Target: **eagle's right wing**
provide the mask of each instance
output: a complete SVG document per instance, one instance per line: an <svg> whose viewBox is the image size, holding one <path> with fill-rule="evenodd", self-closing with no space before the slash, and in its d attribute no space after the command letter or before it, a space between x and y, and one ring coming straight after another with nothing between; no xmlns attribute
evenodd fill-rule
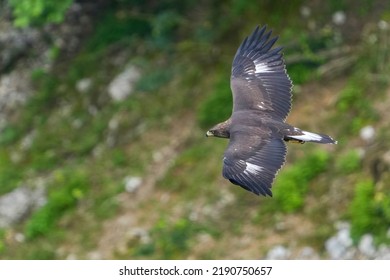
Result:
<svg viewBox="0 0 390 280"><path fill-rule="evenodd" d="M273 118L284 121L286 118L291 108L291 93L292 83L286 72L285 66L281 51L282 47L271 49L278 37L270 38L271 31L265 32L266 26L261 28L257 27L252 34L245 39L238 49L233 61L231 79L231 87L233 94L233 111L253 109L268 115Z"/></svg>

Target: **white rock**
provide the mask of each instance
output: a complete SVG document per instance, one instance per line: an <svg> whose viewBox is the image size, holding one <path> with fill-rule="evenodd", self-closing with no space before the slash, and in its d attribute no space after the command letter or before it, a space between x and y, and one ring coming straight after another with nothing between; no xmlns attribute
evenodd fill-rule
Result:
<svg viewBox="0 0 390 280"><path fill-rule="evenodd" d="M346 19L346 14L342 11L338 11L333 14L332 19L333 23L337 25L343 25L345 23Z"/></svg>
<svg viewBox="0 0 390 280"><path fill-rule="evenodd" d="M307 6L301 6L300 11L300 12L302 16L302 17L306 18L310 16L311 14L311 9Z"/></svg>
<svg viewBox="0 0 390 280"><path fill-rule="evenodd" d="M136 177L128 176L124 178L125 189L126 191L132 193L136 191L140 186L142 183L142 178L140 177Z"/></svg>
<svg viewBox="0 0 390 280"><path fill-rule="evenodd" d="M88 91L91 87L92 83L92 80L89 78L84 78L80 80L76 83L76 88L80 93L84 93Z"/></svg>
<svg viewBox="0 0 390 280"><path fill-rule="evenodd" d="M371 125L363 127L360 131L360 135L361 139L367 142L371 142L374 139L375 135L375 130Z"/></svg>
<svg viewBox="0 0 390 280"><path fill-rule="evenodd" d="M14 237L16 242L23 243L25 241L25 237L24 234L20 233L16 233Z"/></svg>
<svg viewBox="0 0 390 280"><path fill-rule="evenodd" d="M374 245L374 240L372 235L370 234L366 234L361 237L361 238L358 245L358 248L361 254L362 254L368 258L372 258L375 256L376 250L375 246Z"/></svg>
<svg viewBox="0 0 390 280"><path fill-rule="evenodd" d="M114 116L115 117L111 118L108 124L108 126L111 131L116 130L117 130L117 129L119 126L119 120L118 118Z"/></svg>
<svg viewBox="0 0 390 280"><path fill-rule="evenodd" d="M125 99L133 92L135 84L139 79L141 75L140 74L139 70L135 67L133 66L129 66L121 73L114 78L111 82L108 87L108 92L111 98L115 101L121 101Z"/></svg>
<svg viewBox="0 0 390 280"><path fill-rule="evenodd" d="M77 119L77 118L73 120L72 123L72 127L76 129L78 129L82 127L83 123L81 119Z"/></svg>
<svg viewBox="0 0 390 280"><path fill-rule="evenodd" d="M46 201L43 189L39 188L32 190L26 187L20 187L0 197L0 228L6 228L22 220L29 212L35 208L42 206L42 201Z"/></svg>
<svg viewBox="0 0 390 280"><path fill-rule="evenodd" d="M349 225L347 226L343 224L341 227L341 224L337 226L335 226L340 228L338 232L333 236L326 241L325 246L327 252L331 259L348 259L352 257L351 254L352 254L349 249L350 249L353 243L353 242L350 236Z"/></svg>
<svg viewBox="0 0 390 280"><path fill-rule="evenodd" d="M390 260L390 247L386 245L382 244L379 247L375 257L375 259L386 260Z"/></svg>
<svg viewBox="0 0 390 280"><path fill-rule="evenodd" d="M298 254L297 259L306 260L311 260L320 259L320 257L316 251L311 247L305 246L307 247L302 248L302 249Z"/></svg>
<svg viewBox="0 0 390 280"><path fill-rule="evenodd" d="M93 251L91 252L90 252L86 255L89 257L86 257L90 260L101 260L102 258L102 256L100 252L98 251Z"/></svg>
<svg viewBox="0 0 390 280"><path fill-rule="evenodd" d="M345 248L341 246L340 245L338 240L337 237L334 236L330 238L325 242L325 247L327 252L331 259L342 259L342 257L345 252Z"/></svg>
<svg viewBox="0 0 390 280"><path fill-rule="evenodd" d="M383 30L387 30L389 27L389 23L387 21L381 20L378 22L378 25L379 29Z"/></svg>
<svg viewBox="0 0 390 280"><path fill-rule="evenodd" d="M349 228L347 229L342 229L338 232L337 237L341 245L347 248L353 245L353 241L350 236L350 232Z"/></svg>
<svg viewBox="0 0 390 280"><path fill-rule="evenodd" d="M21 142L20 147L23 151L29 150L31 147L36 137L36 133L37 134L35 130L33 130L33 131L29 133L23 138Z"/></svg>
<svg viewBox="0 0 390 280"><path fill-rule="evenodd" d="M128 232L127 231L127 235L128 239L136 239L140 241L141 243L145 244L150 242L151 240L151 238L147 230L146 230L142 228L134 228Z"/></svg>
<svg viewBox="0 0 390 280"><path fill-rule="evenodd" d="M275 247L271 248L268 252L266 256L266 259L271 260L284 260L289 258L291 254L290 250L285 247L281 245L276 245Z"/></svg>

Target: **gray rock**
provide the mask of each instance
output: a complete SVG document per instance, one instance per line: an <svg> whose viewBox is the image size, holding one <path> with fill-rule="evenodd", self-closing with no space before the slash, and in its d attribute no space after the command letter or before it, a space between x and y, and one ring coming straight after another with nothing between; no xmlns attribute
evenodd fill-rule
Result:
<svg viewBox="0 0 390 280"><path fill-rule="evenodd" d="M350 236L350 229L348 228L344 229L341 229L337 234L337 238L339 242L343 247L347 248L352 246L353 242L353 241Z"/></svg>
<svg viewBox="0 0 390 280"><path fill-rule="evenodd" d="M353 242L350 236L350 232L349 225L344 223L339 223L339 224L335 226L339 228L339 229L337 233L326 241L325 243L325 247L327 252L331 259L347 259L351 258L354 252L351 252L350 250L353 244Z"/></svg>
<svg viewBox="0 0 390 280"><path fill-rule="evenodd" d="M384 30L388 30L389 28L389 24L388 22L384 20L380 20L378 23L378 25L379 29Z"/></svg>
<svg viewBox="0 0 390 280"><path fill-rule="evenodd" d="M92 83L92 80L89 78L84 78L80 80L76 83L76 88L80 93L84 93L88 91L91 87Z"/></svg>
<svg viewBox="0 0 390 280"><path fill-rule="evenodd" d="M151 240L151 238L148 231L142 228L137 228L139 227L131 229L127 232L126 236L129 241L135 241L145 244L149 243Z"/></svg>
<svg viewBox="0 0 390 280"><path fill-rule="evenodd" d="M291 255L291 253L289 249L281 245L277 245L275 246L269 250L266 256L266 259L271 260L282 260L289 259L289 258Z"/></svg>
<svg viewBox="0 0 390 280"><path fill-rule="evenodd" d="M20 233L16 233L14 237L15 241L20 242L18 243L23 243L25 241L25 237L24 234Z"/></svg>
<svg viewBox="0 0 390 280"><path fill-rule="evenodd" d="M5 126L5 121L8 113L13 111L19 106L26 102L31 90L30 80L29 77L30 73L23 71L15 71L8 74L1 75L0 80L0 129Z"/></svg>
<svg viewBox="0 0 390 280"><path fill-rule="evenodd" d="M342 259L344 253L346 248L340 246L339 239L338 241L337 237L334 236L330 238L325 242L325 247L327 252L331 259Z"/></svg>
<svg viewBox="0 0 390 280"><path fill-rule="evenodd" d="M141 185L142 183L142 179L141 177L137 177L127 176L126 178L125 176L124 182L125 186L125 190L130 193L132 193L136 191Z"/></svg>
<svg viewBox="0 0 390 280"><path fill-rule="evenodd" d="M30 213L30 211L43 205L46 201L45 193L43 188L37 188L33 190L27 187L20 187L0 197L0 228L5 228L9 227L14 224L19 222Z"/></svg>
<svg viewBox="0 0 390 280"><path fill-rule="evenodd" d="M375 136L375 130L373 126L369 125L364 127L360 130L360 138L366 142L372 142L374 140Z"/></svg>
<svg viewBox="0 0 390 280"><path fill-rule="evenodd" d="M382 244L381 244L378 249L375 256L375 259L382 260L390 260L390 247L386 245Z"/></svg>
<svg viewBox="0 0 390 280"><path fill-rule="evenodd" d="M358 245L359 252L365 257L370 259L375 257L376 251L376 249L374 245L374 240L372 235L370 234L366 234L361 237L361 238Z"/></svg>
<svg viewBox="0 0 390 280"><path fill-rule="evenodd" d="M310 7L306 6L301 6L300 9L300 13L303 18L307 18L310 17L311 13L312 13Z"/></svg>
<svg viewBox="0 0 390 280"><path fill-rule="evenodd" d="M346 21L346 16L345 12L341 11L336 11L332 16L332 20L334 24L339 25L343 25Z"/></svg>
<svg viewBox="0 0 390 280"><path fill-rule="evenodd" d="M133 92L135 84L139 79L141 75L140 74L139 70L134 66L130 65L130 66L126 68L123 72L116 76L111 82L108 87L108 92L111 98L115 101L121 101L125 99Z"/></svg>
<svg viewBox="0 0 390 280"><path fill-rule="evenodd" d="M306 260L316 260L320 259L320 258L319 254L311 247L307 246L303 248L298 252L297 259Z"/></svg>
<svg viewBox="0 0 390 280"><path fill-rule="evenodd" d="M22 151L26 151L30 149L31 147L32 146L37 134L35 129L25 136L22 140L20 144L20 147Z"/></svg>

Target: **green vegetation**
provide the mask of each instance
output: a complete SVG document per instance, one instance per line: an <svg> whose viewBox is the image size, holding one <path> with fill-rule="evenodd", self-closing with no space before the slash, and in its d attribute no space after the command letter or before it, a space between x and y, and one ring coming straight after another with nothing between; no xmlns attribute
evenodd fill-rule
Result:
<svg viewBox="0 0 390 280"><path fill-rule="evenodd" d="M20 181L21 179L21 175L18 170L14 168L12 162L10 158L11 155L4 150L0 150L0 195L8 192L15 188Z"/></svg>
<svg viewBox="0 0 390 280"><path fill-rule="evenodd" d="M245 249L248 240L263 251L276 242L270 236L287 243L299 234L290 228L276 228L275 224L289 223L289 219L305 220L310 232L297 243L312 242L319 250L331 233L334 219L323 209L342 208L339 216L351 219L353 237L357 241L364 233L371 232L380 243L385 241L385 234L390 226L390 194L383 181L374 182L362 170L370 170L372 163L358 153L361 146L355 136L364 125L376 123L388 131L376 107L388 85L389 63L387 32L372 29L378 44L373 44L365 37L355 39L359 47L352 53L357 62L338 76L335 80L348 79L342 91L326 93L323 102L327 104L327 117L316 120L322 132L334 135L341 143L336 146L288 145L291 158L275 179L272 198L257 197L221 178L222 155L228 141L204 138L205 129L231 116L232 98L229 84L231 60L241 39L258 24L268 24L280 38L277 45L283 45L289 74L295 84L304 87L309 81L314 90L306 96L299 94L293 124L311 126L304 108L319 101L314 96L323 84L330 91L334 82L318 75L318 68L331 61L322 52L350 42L334 38L342 35L342 26L332 29L329 19L335 11L349 9L351 16L366 7L357 7L353 1L332 1L311 6L308 1L278 2L267 0L260 3L248 0L204 1L199 11L199 1L165 0L161 1L115 0L96 18L95 29L84 38L82 47L69 59L63 58L60 47L50 46L49 56L53 63L52 70L37 69L31 74L35 92L24 107L13 115L11 121L0 133L0 195L38 178L46 178L47 204L34 211L12 230L0 230L0 253L7 258L49 259L64 258L71 254L81 258L96 250L106 233L104 222L120 213L131 219L141 216L140 223L150 239L144 240L130 239L115 257L123 258L176 259L191 257L226 258L237 255L236 249L258 259L263 252ZM72 0L59 2L38 0L30 1L9 0L17 26L41 26L51 22L61 22ZM129 65L136 67L141 75L130 98L115 103L107 93L108 84ZM139 187L141 193L125 193L123 179L128 176L141 176L144 182ZM193 252L203 233L215 238L207 252ZM91 80L91 87L80 93L76 86L81 79ZM312 15L306 19L298 13L303 4L312 7ZM341 184L338 199L320 197L333 193L332 188ZM13 241L15 232L22 232L27 239L20 243ZM27 148L22 147L27 138L31 140ZM368 0L361 5L373 9ZM122 205L136 205L130 211ZM388 17L388 8L381 18ZM316 27L307 27L314 20ZM186 133L189 125L191 130L190 137ZM303 106L305 97L310 101ZM348 35L353 35L348 25Z"/></svg>
<svg viewBox="0 0 390 280"><path fill-rule="evenodd" d="M386 236L388 230L390 226L390 200L389 191L377 191L373 182L369 180L358 182L355 189L355 194L349 209L351 218L351 233L352 237L356 242L364 233L369 233L373 234L377 242L390 242Z"/></svg>
<svg viewBox="0 0 390 280"><path fill-rule="evenodd" d="M65 0L61 1L49 0L8 0L9 3L13 10L14 18L15 16L14 22L15 26L20 27L25 27L31 25L42 25L48 23L58 23L63 21L65 13L70 6L74 0Z"/></svg>
<svg viewBox="0 0 390 280"><path fill-rule="evenodd" d="M318 150L296 162L291 166L286 168L278 176L273 187L274 192L275 206L281 211L289 213L289 212L293 212L299 209L304 205L304 201L309 188L309 184L321 173L325 171L329 163L329 154L321 150Z"/></svg>
<svg viewBox="0 0 390 280"><path fill-rule="evenodd" d="M367 88L368 85L365 81L363 77L357 77L351 80L340 94L338 99L337 108L344 117L346 113L351 121L347 125L346 129L351 132L356 134L363 126L371 123L377 119L374 109L372 107L371 102L369 102L370 96L366 93L370 91Z"/></svg>
<svg viewBox="0 0 390 280"><path fill-rule="evenodd" d="M221 76L217 81L212 92L206 98L202 103L200 108L198 111L198 120L201 127L206 129L220 122L224 121L230 117L232 110L232 98L229 79L230 79L230 71L226 71L226 74Z"/></svg>
<svg viewBox="0 0 390 280"><path fill-rule="evenodd" d="M27 239L33 239L39 236L44 236L50 233L63 214L73 208L77 203L80 200L85 196L89 189L89 183L86 175L76 170L70 170L66 172L60 171L54 174L54 178L53 181L49 187L49 194L47 203L32 215L26 225L25 232Z"/></svg>
<svg viewBox="0 0 390 280"><path fill-rule="evenodd" d="M132 255L139 257L151 257L161 259L182 259L186 256L191 245L191 241L196 235L202 231L202 227L196 223L185 218L181 218L172 223L164 219L159 219L150 232L150 237L151 241L144 244L140 244L134 247L130 253Z"/></svg>
<svg viewBox="0 0 390 280"><path fill-rule="evenodd" d="M336 163L336 170L344 174L348 174L359 171L361 166L361 158L357 150L351 150L346 153L339 156Z"/></svg>

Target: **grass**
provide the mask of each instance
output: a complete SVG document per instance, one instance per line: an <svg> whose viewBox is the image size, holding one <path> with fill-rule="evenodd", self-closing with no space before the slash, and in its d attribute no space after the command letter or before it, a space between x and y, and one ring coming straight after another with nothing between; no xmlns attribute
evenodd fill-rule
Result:
<svg viewBox="0 0 390 280"><path fill-rule="evenodd" d="M336 170L341 173L344 174L350 174L359 171L361 168L361 164L362 164L361 160L361 156L359 154L357 150L351 150L341 155L337 158L336 166Z"/></svg>
<svg viewBox="0 0 390 280"><path fill-rule="evenodd" d="M286 169L277 176L274 187L275 205L279 211L282 211L287 213L294 212L301 208L304 204L305 198L309 187L309 183L320 174L326 170L330 161L330 157L328 153L322 150L317 150L314 152L309 154Z"/></svg>
<svg viewBox="0 0 390 280"><path fill-rule="evenodd" d="M228 76L229 71L226 71L226 75L224 74L217 78L217 82L215 84L212 92L202 103L198 111L198 120L200 127L204 128L208 128L220 122L224 121L230 117L232 110L232 95L230 89L229 74Z"/></svg>
<svg viewBox="0 0 390 280"><path fill-rule="evenodd" d="M31 240L37 237L49 234L56 225L58 221L64 213L75 206L79 200L83 199L86 194L89 190L89 184L87 176L78 170L70 170L66 172L60 171L55 173L53 182L50 183L49 190L48 201L44 206L34 213L28 221L25 228L25 236Z"/></svg>
<svg viewBox="0 0 390 280"><path fill-rule="evenodd" d="M169 191L177 192L182 194L182 196L190 198L202 195L215 193L216 186L212 186L210 183L215 181L215 176L220 176L222 165L222 159L217 155L222 155L224 147L227 144L226 141L218 141L218 139L206 139L200 131L199 131L203 138L197 137L198 142L189 145L189 146L183 153L179 155L175 162L168 172L168 173L159 184L162 189ZM216 156L212 155L215 153Z"/></svg>
<svg viewBox="0 0 390 280"><path fill-rule="evenodd" d="M349 209L349 213L351 221L351 236L356 243L364 234L368 233L373 234L376 242L379 243L389 243L389 240L387 236L387 232L390 227L390 205L389 190L377 190L374 183L370 180L362 180L356 184L355 193Z"/></svg>
<svg viewBox="0 0 390 280"><path fill-rule="evenodd" d="M171 223L167 218L161 218L150 231L150 237L151 241L144 244L137 245L131 249L131 255L139 258L150 257L161 259L183 259L187 254L191 246L191 241L195 235L202 231L202 227L195 222L190 221L186 218L181 218Z"/></svg>
<svg viewBox="0 0 390 280"><path fill-rule="evenodd" d="M203 255L211 258L218 256L225 257L225 247L245 236L247 228L256 228L256 237L263 235L262 229L273 229L275 223L288 219L289 215L310 215L306 205L311 187L320 184L321 190L332 183L334 177L356 175L366 165L354 148L349 147L352 131L355 136L361 127L378 120L372 103L374 93L387 83L371 87L369 75L383 69L375 68L377 58L364 55L366 62L360 61L350 77L345 89L338 95L334 93L338 112L334 122L320 124L342 131L341 135L346 141L334 156L324 150L304 150L304 154L280 172L273 188L273 199L257 197L221 178L222 156L227 142L221 139L205 139L203 130L230 117L232 104L229 82L231 56L221 52L225 49L235 49L237 41L231 37L231 30L243 27L242 15L249 14L248 26L258 24L258 14L254 8L258 6L242 0L233 2L234 11L228 18L218 19L203 18L196 22L190 16L191 28L181 14L155 7L159 15L150 21L151 14L140 13L141 17L135 17L132 10L110 10L98 24L95 31L75 58L65 64L58 63L52 73L37 69L32 75L37 92L17 118L0 133L0 194L6 193L29 179L41 176L53 178L47 186L48 198L47 204L35 212L15 230L24 233L27 238L23 244L9 244L5 237L13 234L9 230L0 231L0 253L12 258L49 259L67 257L67 252L77 251L77 258L95 249L101 234L103 221L115 216L122 205L116 196L123 191L122 178L131 175L145 177L154 154L174 139L173 124L187 112L195 112L199 127L194 130L192 136L178 147L179 154L172 163L168 171L157 183L148 203L154 202L144 217L158 213L156 221L151 217L148 233L151 239L145 243L131 240L124 257L159 259L166 258L175 259L186 258L197 245L198 236L203 233L211 234L218 244ZM370 228L375 228L374 233L381 241L389 224L389 195L386 189L376 189L374 182L368 180L356 184L356 190L348 216L351 220L355 240ZM289 73L296 85L317 79L315 71L324 61L316 59L316 52L334 44L328 37L314 38L302 35L286 55L297 53L305 55L306 62L287 66ZM133 95L123 102L113 103L107 94L107 84L129 63L136 64L143 74ZM276 12L280 9L292 16L302 2L286 6L267 1L266 6L271 6L273 13L262 21L281 25L288 17ZM307 234L307 242L319 248L331 233L332 225L318 225L314 232ZM286 31L285 43L297 37L297 31L304 34L297 18ZM76 92L75 86L81 78L91 78L92 87L85 93ZM36 135L29 150L20 151L19 145L32 129ZM187 210L205 214L197 221L190 220ZM328 214L318 206L312 220ZM22 159L19 163L11 160L14 152L21 152ZM161 202L165 196L174 197L174 202L166 205ZM117 120L118 128L110 131L108 124ZM220 11L213 7L205 12L215 16ZM207 34L186 34L192 30L202 31ZM62 56L53 48L53 60ZM113 138L113 145L107 145L108 136ZM223 205L224 199L231 196L232 200ZM310 192L310 198L317 197L317 193ZM135 197L131 196L125 203L131 203ZM184 43L191 48L178 48ZM200 42L191 42L197 35ZM118 53L121 61L116 60Z"/></svg>

